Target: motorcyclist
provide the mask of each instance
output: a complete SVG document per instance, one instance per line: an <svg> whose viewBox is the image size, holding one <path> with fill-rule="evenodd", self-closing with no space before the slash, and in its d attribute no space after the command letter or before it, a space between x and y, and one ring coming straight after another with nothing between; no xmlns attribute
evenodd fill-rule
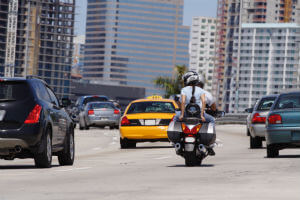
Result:
<svg viewBox="0 0 300 200"><path fill-rule="evenodd" d="M217 110L216 108L216 104L214 99L211 93L203 89L205 84L205 79L203 75L199 75L198 77L198 81L197 86L204 90L205 94L205 98L206 104L211 111L215 112ZM209 122L210 120L213 123L215 123L215 119L210 115L206 113L206 118L210 118Z"/></svg>
<svg viewBox="0 0 300 200"><path fill-rule="evenodd" d="M205 101L205 94L204 90L196 86L196 85L198 82L198 75L192 72L187 72L183 77L185 86L181 91L181 113L179 119L180 120L182 120L184 118L185 114L185 106L191 102L198 104L201 110L200 118L204 123L206 120L204 113L206 104Z"/></svg>

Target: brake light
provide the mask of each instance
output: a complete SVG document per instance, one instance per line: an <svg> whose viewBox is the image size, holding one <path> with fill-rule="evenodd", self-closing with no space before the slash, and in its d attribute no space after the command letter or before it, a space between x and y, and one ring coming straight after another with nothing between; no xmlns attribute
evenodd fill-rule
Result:
<svg viewBox="0 0 300 200"><path fill-rule="evenodd" d="M282 124L282 120L281 116L277 114L272 114L274 115L270 115L268 119L269 124Z"/></svg>
<svg viewBox="0 0 300 200"><path fill-rule="evenodd" d="M183 123L181 124L182 126L183 133L188 134L197 134L199 131L202 125L200 124L195 126L191 129L189 129L187 125Z"/></svg>
<svg viewBox="0 0 300 200"><path fill-rule="evenodd" d="M131 125L130 124L130 122L126 116L124 116L121 121L121 126Z"/></svg>
<svg viewBox="0 0 300 200"><path fill-rule="evenodd" d="M31 124L38 123L39 121L41 111L42 107L40 105L36 104L32 111L29 114L24 122L24 124Z"/></svg>
<svg viewBox="0 0 300 200"><path fill-rule="evenodd" d="M260 113L255 113L252 119L252 123L265 123L266 121L266 117L263 117L258 114Z"/></svg>
<svg viewBox="0 0 300 200"><path fill-rule="evenodd" d="M120 111L117 109L115 109L114 112L114 114L120 114Z"/></svg>
<svg viewBox="0 0 300 200"><path fill-rule="evenodd" d="M94 115L94 110L88 110L88 115Z"/></svg>

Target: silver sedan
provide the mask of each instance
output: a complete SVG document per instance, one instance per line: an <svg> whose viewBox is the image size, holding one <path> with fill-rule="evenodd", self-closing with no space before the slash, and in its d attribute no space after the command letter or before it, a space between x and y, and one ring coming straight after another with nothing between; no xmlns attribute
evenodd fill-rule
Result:
<svg viewBox="0 0 300 200"><path fill-rule="evenodd" d="M121 113L119 109L111 102L92 102L85 105L83 112L82 110L79 115L79 127L81 130L85 129L89 129L89 127L94 126L100 127L104 128L104 127L109 125L110 129L119 128L119 122Z"/></svg>
<svg viewBox="0 0 300 200"><path fill-rule="evenodd" d="M252 149L257 148L261 148L262 146L262 141L265 140L266 128L265 121L266 123L266 118L268 114L270 109L274 102L277 96L278 95L267 95L269 96L264 96L259 100L256 103L253 108L249 108L245 110L250 113L249 114L247 118L247 134L250 138L250 148Z"/></svg>

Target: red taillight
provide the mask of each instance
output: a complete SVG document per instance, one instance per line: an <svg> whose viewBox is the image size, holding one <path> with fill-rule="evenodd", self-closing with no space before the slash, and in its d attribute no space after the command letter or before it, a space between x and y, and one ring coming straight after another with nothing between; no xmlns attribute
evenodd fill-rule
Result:
<svg viewBox="0 0 300 200"><path fill-rule="evenodd" d="M117 109L115 109L114 112L114 114L120 114L120 111Z"/></svg>
<svg viewBox="0 0 300 200"><path fill-rule="evenodd" d="M256 113L253 115L252 122L253 123L265 123L266 121L266 117L263 117L258 114L260 113Z"/></svg>
<svg viewBox="0 0 300 200"><path fill-rule="evenodd" d="M171 120L171 122L174 121L175 116L173 116Z"/></svg>
<svg viewBox="0 0 300 200"><path fill-rule="evenodd" d="M121 121L121 126L131 125L130 124L130 122L126 116L124 116Z"/></svg>
<svg viewBox="0 0 300 200"><path fill-rule="evenodd" d="M197 134L199 131L202 125L200 124L196 126L195 126L190 130L187 126L187 125L183 123L181 124L182 126L183 133L188 134Z"/></svg>
<svg viewBox="0 0 300 200"><path fill-rule="evenodd" d="M94 110L88 110L88 115L94 115Z"/></svg>
<svg viewBox="0 0 300 200"><path fill-rule="evenodd" d="M282 120L281 116L277 114L272 114L274 115L270 115L268 119L269 124L282 124Z"/></svg>
<svg viewBox="0 0 300 200"><path fill-rule="evenodd" d="M26 124L31 124L38 123L39 121L41 111L42 107L40 105L36 104L32 111L30 112L28 116L24 122Z"/></svg>

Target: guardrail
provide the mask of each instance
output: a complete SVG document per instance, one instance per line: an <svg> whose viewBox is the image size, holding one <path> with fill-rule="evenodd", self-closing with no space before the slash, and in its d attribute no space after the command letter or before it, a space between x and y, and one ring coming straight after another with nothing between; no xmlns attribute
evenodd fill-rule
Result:
<svg viewBox="0 0 300 200"><path fill-rule="evenodd" d="M216 120L216 124L245 124L246 126L246 119L248 115L248 113L244 113L236 114L226 113L224 117L217 119Z"/></svg>

